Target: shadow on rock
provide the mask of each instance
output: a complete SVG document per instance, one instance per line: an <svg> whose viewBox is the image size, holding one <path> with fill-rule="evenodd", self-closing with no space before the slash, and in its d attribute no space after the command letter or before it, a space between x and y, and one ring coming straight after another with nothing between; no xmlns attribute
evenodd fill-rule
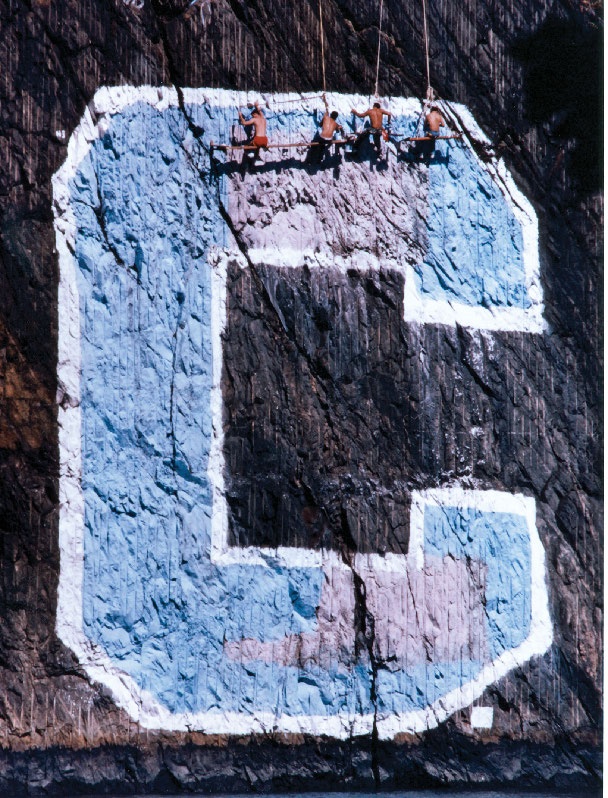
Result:
<svg viewBox="0 0 608 798"><path fill-rule="evenodd" d="M447 165L449 162L449 152L443 153L436 149L436 142L433 140L414 141L406 150L403 150L399 153L398 160L409 164L423 163L427 165Z"/></svg>
<svg viewBox="0 0 608 798"><path fill-rule="evenodd" d="M601 101L602 33L589 16L577 11L571 11L567 20L550 14L534 33L519 38L512 47L513 54L524 66L524 78L525 112L530 121L537 123L549 123L553 136L573 142L574 146L567 157L572 176L584 191L595 191L601 187L602 163L602 151L600 139Z"/></svg>
<svg viewBox="0 0 608 798"><path fill-rule="evenodd" d="M229 161L222 163L215 160L214 167L217 174L230 177L237 174L244 175L248 173L263 174L271 172L279 173L285 170L303 170L310 174L314 174L327 170L339 168L342 162L342 157L339 152L331 155L326 155L321 162L312 162L308 160L291 156L278 158L280 159L254 164L254 157L244 156L241 161Z"/></svg>

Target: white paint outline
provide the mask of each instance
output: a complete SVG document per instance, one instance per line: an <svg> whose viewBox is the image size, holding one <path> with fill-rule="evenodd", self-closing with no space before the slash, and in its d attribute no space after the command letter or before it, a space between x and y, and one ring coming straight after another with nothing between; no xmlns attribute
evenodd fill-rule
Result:
<svg viewBox="0 0 608 798"><path fill-rule="evenodd" d="M519 646L504 652L497 658L483 667L475 679L441 697L425 711L429 729L437 726L455 712L471 704L481 696L486 687L504 677L512 670L528 661L534 656L543 654L552 645L553 635L545 573L546 569L544 549L536 527L536 504L534 499L520 494L510 494L492 490L482 491L464 489L459 486L423 491L413 494L410 521L410 541L414 538L420 563L425 557L420 551L420 543L423 539L424 506L475 508L487 512L507 512L525 517L530 539L531 608L530 612L531 618L529 634ZM412 713L398 713L378 720L378 730L381 739L388 739L415 721Z"/></svg>
<svg viewBox="0 0 608 798"><path fill-rule="evenodd" d="M84 524L84 499L81 482L82 472L80 386L81 357L80 340L80 314L75 257L76 222L70 200L69 183L95 140L105 133L112 115L139 101L162 109L179 104L176 89L120 86L102 88L97 92L68 142L66 161L52 178L54 218L59 265L58 308L58 401L60 574L58 584L56 630L59 637L75 654L91 680L107 686L117 704L144 728L231 735L275 732L326 735L340 739L371 733L375 719L372 714L341 713L331 716L277 716L271 712L257 712L255 716L232 712L172 713L113 663L104 650L85 637L83 616ZM549 613L544 550L536 529L534 500L520 495L457 486L413 493L409 555L358 554L354 568L399 571L424 567L422 512L427 504L452 502L463 507L489 508L526 515L531 545L531 632L523 643L483 668L474 680L449 693L425 709L376 718L379 737L387 740L399 733L416 733L435 727L453 713L471 704L486 687L535 655L544 653L552 642L552 627ZM285 548L263 550L253 547L238 550L227 546L227 510L223 487L223 444L221 386L221 335L226 319L226 260L235 254L216 250L211 253L212 294L213 380L211 395L213 430L209 469L213 487L211 558L219 566L231 563L347 568L335 552ZM183 90L186 104L207 102L226 107L244 103L260 95L214 90ZM331 95L330 103L339 109L366 101L362 96ZM416 100L390 99L395 114L420 108ZM274 100L295 99L300 95L276 95Z"/></svg>
<svg viewBox="0 0 608 798"><path fill-rule="evenodd" d="M522 230L524 275L527 294L531 304L529 308L487 308L450 301L424 298L419 293L413 266L408 263L406 270L404 305L404 320L410 321L462 326L493 331L521 331L531 333L543 333L549 328L544 318L543 294L540 275L538 218L531 203L517 187L503 160L493 157L482 164L475 154L473 142L489 150L491 142L483 132L466 106L444 101L440 104L446 116L456 120L464 141L504 196Z"/></svg>

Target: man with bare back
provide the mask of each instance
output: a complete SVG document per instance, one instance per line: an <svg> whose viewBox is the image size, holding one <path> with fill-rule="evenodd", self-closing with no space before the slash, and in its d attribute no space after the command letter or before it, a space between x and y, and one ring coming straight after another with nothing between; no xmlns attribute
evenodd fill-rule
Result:
<svg viewBox="0 0 608 798"><path fill-rule="evenodd" d="M329 143L333 140L335 133L343 130L342 126L336 121L338 117L338 111L332 111L330 115L327 109L321 120L321 129L319 136L322 142Z"/></svg>
<svg viewBox="0 0 608 798"><path fill-rule="evenodd" d="M436 138L440 136L441 131L440 129L445 126L445 122L441 114L437 105L432 105L425 118L424 128L425 134Z"/></svg>
<svg viewBox="0 0 608 798"><path fill-rule="evenodd" d="M257 102L253 106L251 118L246 121L239 109L239 120L241 125L245 128L253 125L254 131L254 136L251 143L256 148L254 151L254 164L260 164L264 162L260 157L260 148L268 148L267 127L267 121L263 112Z"/></svg>
<svg viewBox="0 0 608 798"><path fill-rule="evenodd" d="M370 127L366 128L362 133L357 136L357 145L364 136L370 134L373 136L374 144L377 152L381 153L381 139L384 133L388 138L388 133L383 126L383 117L387 115L387 126L390 126L392 116L391 112L382 108L379 102L375 102L373 107L363 112L358 112L354 109L351 109L352 113L357 117L362 119L368 117L370 121Z"/></svg>
<svg viewBox="0 0 608 798"><path fill-rule="evenodd" d="M306 163L318 164L322 162L331 145L337 131L343 131L343 127L337 122L338 112L333 110L330 114L328 105L325 101L325 112L321 120L320 129L315 135L312 143L306 157Z"/></svg>

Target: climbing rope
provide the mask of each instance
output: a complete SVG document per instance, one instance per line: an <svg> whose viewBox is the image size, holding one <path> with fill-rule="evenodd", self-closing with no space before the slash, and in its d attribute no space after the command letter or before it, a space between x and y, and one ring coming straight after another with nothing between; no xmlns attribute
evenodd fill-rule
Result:
<svg viewBox="0 0 608 798"><path fill-rule="evenodd" d="M378 38L378 46L376 66L375 86L374 95L377 99L378 95L380 59L381 46L382 24L383 4L383 0L380 0L379 24L378 29L379 29Z"/></svg>
<svg viewBox="0 0 608 798"><path fill-rule="evenodd" d="M427 82L426 97L427 101L431 102L434 98L434 92L431 85L430 76L429 42L427 21L426 4L426 0L422 0L423 16L423 25L425 49L426 69Z"/></svg>
<svg viewBox="0 0 608 798"><path fill-rule="evenodd" d="M320 30L321 48L322 70L322 75L323 95L326 91L326 83L325 60L324 35L323 20L323 15L322 0L319 0L319 10Z"/></svg>

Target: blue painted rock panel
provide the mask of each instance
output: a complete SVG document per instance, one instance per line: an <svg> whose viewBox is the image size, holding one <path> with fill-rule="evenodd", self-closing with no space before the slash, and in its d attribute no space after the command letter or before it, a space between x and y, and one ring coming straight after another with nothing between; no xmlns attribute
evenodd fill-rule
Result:
<svg viewBox="0 0 608 798"><path fill-rule="evenodd" d="M437 150L446 150L447 164L439 163L429 169L429 211L427 221L429 240L428 252L422 263L416 266L420 293L436 299L457 301L475 307L519 307L525 309L531 307L527 292L523 252L524 248L521 226L498 187L467 149L439 141Z"/></svg>

